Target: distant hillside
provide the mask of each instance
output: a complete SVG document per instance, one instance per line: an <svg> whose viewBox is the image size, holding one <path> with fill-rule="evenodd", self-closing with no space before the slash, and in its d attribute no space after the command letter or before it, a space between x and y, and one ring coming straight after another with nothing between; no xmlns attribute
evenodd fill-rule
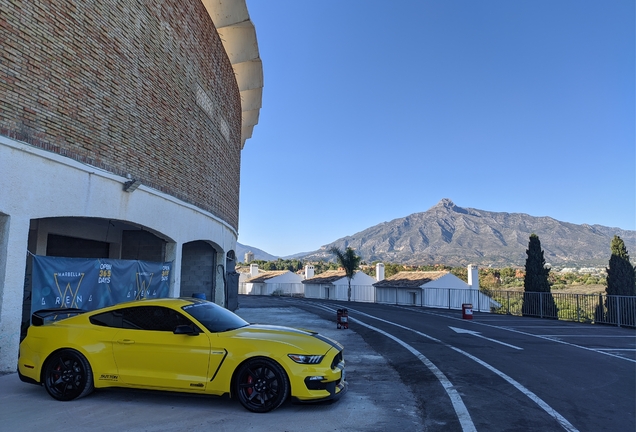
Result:
<svg viewBox="0 0 636 432"><path fill-rule="evenodd" d="M610 255L610 243L613 236L618 234L624 240L632 258L636 257L636 232L597 225L579 225L559 221L549 217L536 217L525 214L496 212L457 207L450 199L444 199L427 211L414 214L377 225L355 234L337 240L324 246L318 251L305 255L306 259L333 259L332 255L326 251L334 245L342 248L351 247L367 262L377 261L410 264L442 264L460 266L471 264L501 266L524 266L530 233L535 233L539 236L546 260L550 265L579 266L607 266Z"/></svg>
<svg viewBox="0 0 636 432"><path fill-rule="evenodd" d="M245 262L245 253L251 251L254 255L254 260L272 261L277 260L279 257L269 254L265 252L260 249L250 246L241 244L237 242L237 248L236 253L238 262Z"/></svg>

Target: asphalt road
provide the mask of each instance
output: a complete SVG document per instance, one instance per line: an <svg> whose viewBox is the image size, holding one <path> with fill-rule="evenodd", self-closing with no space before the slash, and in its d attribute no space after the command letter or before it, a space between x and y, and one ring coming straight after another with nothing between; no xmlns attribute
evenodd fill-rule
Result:
<svg viewBox="0 0 636 432"><path fill-rule="evenodd" d="M288 403L272 413L256 414L244 410L238 402L210 397L113 389L97 391L85 398L69 402L56 402L40 387L20 382L16 374L0 376L0 431L181 431L420 431L636 431L636 330L518 317L475 313L473 320L463 320L459 311L272 297L240 296L238 314L251 322L309 328L343 342L350 391L337 403L316 405L296 405ZM336 329L336 308L349 308L350 330Z"/></svg>
<svg viewBox="0 0 636 432"><path fill-rule="evenodd" d="M630 329L519 317L475 313L473 320L462 320L461 311L454 311L370 304L280 299L298 308L314 311L330 309L348 307L351 320L351 330L358 333L395 368L417 398L423 427L431 430L526 431L636 431L636 330Z"/></svg>

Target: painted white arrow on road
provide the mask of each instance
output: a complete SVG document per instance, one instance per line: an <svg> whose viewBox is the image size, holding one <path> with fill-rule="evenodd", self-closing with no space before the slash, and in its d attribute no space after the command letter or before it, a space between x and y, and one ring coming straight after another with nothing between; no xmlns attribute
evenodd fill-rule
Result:
<svg viewBox="0 0 636 432"><path fill-rule="evenodd" d="M468 330L449 326L449 328L453 330L458 333L470 334L490 341L497 343L519 350L523 350L524 349L513 345L512 345L493 339L483 336L478 332L476 331Z"/></svg>

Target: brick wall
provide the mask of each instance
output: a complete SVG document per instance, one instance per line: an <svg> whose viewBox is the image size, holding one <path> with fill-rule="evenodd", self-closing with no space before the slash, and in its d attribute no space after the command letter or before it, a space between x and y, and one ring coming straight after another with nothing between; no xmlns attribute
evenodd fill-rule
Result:
<svg viewBox="0 0 636 432"><path fill-rule="evenodd" d="M121 175L129 174L146 184L210 211L237 229L238 223L241 115L240 97L231 65L211 20L200 0L167 0L158 2L138 0L104 0L89 2L74 0L0 0L0 134L76 159ZM208 105L203 109L197 99L203 89Z"/></svg>

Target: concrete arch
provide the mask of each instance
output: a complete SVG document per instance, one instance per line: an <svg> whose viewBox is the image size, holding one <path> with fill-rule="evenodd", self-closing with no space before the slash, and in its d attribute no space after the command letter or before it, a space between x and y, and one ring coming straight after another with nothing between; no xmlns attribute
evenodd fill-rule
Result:
<svg viewBox="0 0 636 432"><path fill-rule="evenodd" d="M15 41L14 50L0 74L6 83L0 119L0 170L3 190L0 199L0 372L16 370L23 297L28 282L28 252L46 255L51 243L58 248L51 253L66 255L72 253L113 258L173 261L169 295L181 295L182 261L190 263L189 252L199 246L209 256L207 265L213 269L214 302L227 306L226 272L228 251L236 249L239 208L241 150L258 120L262 85L262 72L255 32L244 0L194 2L179 0L151 3L86 2L69 9L68 1L18 1L8 6L7 25L0 27L0 37ZM101 17L103 25L95 27L94 16ZM22 14L26 3L34 14ZM35 67L24 67L28 57ZM75 252L69 244L79 245ZM25 27L39 32L25 32Z"/></svg>
<svg viewBox="0 0 636 432"><path fill-rule="evenodd" d="M209 299L226 306L224 278L227 251L236 249L237 232L229 223L202 209L152 188L142 185L132 192L125 191L124 187L128 179L0 135L0 170L8 181L11 194L0 194L0 341L4 345L0 357L0 370L14 370L24 306L24 294L29 285L28 252L46 256L50 234L108 243L108 258L125 259L141 259L173 262L170 296L181 295L181 268L184 244L203 240L214 252L214 297ZM139 255L139 248L125 246L137 242L148 242L148 238L157 240L161 245L160 253L153 255ZM219 265L223 268L220 274L216 269Z"/></svg>

